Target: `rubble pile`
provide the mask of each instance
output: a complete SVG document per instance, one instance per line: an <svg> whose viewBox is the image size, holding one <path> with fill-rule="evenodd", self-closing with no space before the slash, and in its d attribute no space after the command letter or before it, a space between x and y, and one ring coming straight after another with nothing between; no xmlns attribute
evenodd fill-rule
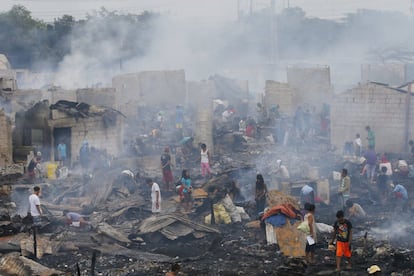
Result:
<svg viewBox="0 0 414 276"><path fill-rule="evenodd" d="M115 127L123 121L114 117L118 112L112 109L66 101L59 101L50 107L44 102L42 116L48 117L49 111L56 115L51 123L65 129L64 121L76 125L76 139L70 146L74 148L88 144L87 137L95 140L96 149L91 150L89 167L82 164L79 149L71 149L72 163L68 164L63 159L54 164L57 172L66 169L66 173L55 175L47 170L47 164L31 184L21 165L16 165L17 170L1 169L0 226L0 260L2 273L17 275L160 275L167 273L172 263L181 263L181 275L339 275L366 275L366 268L377 263L385 274L408 275L414 270L412 263L414 244L411 237L411 207L404 213L387 206L392 200L378 198L377 187L360 175L362 164L358 158L347 158L331 148L327 137L317 133L308 136L291 133L290 139L280 139L279 129L270 123L285 120L289 130L294 118L233 118L235 108L220 101L221 107L213 112L211 128L207 127L208 119L202 122L203 131L191 129L200 127L195 121L200 110L190 108L183 121L185 128L175 128L173 111L163 107L142 107L142 117L131 119L125 131L127 139L122 137L125 148L121 151L118 137L113 136L124 127ZM348 168L352 186L352 199L364 206L368 216L362 220L353 220L353 268L335 272L335 253L328 248L336 211L344 208L344 202L337 193L341 183L336 176L344 168ZM314 185L316 207L315 218L319 225L315 264L305 261L306 234L297 229L303 217L303 201L300 194L304 184ZM35 228L28 212L28 198L35 185L41 187L41 206L44 216ZM211 171L203 176L200 169L200 145L204 134L214 143L209 146ZM266 186L265 201L266 208L258 210L255 182L258 174L262 175ZM170 152L171 183L162 178L160 157L163 152ZM188 170L191 181L191 188L182 187L182 170ZM121 152L120 156L109 153L105 147L107 138L111 138L112 152ZM191 191L191 204L185 206L184 188ZM71 221L67 213L78 213L83 220ZM154 195L159 201L161 212L154 211ZM254 129L249 136L240 121ZM105 126L100 129L101 120L90 120L104 115ZM151 181L159 184L160 191L148 185ZM224 87L221 80L216 78L216 88ZM59 155L53 151L48 152L47 159ZM95 128L85 132L82 123ZM413 183L408 176L403 183ZM239 100L239 107L243 107L245 101ZM273 222L266 220L278 216Z"/></svg>

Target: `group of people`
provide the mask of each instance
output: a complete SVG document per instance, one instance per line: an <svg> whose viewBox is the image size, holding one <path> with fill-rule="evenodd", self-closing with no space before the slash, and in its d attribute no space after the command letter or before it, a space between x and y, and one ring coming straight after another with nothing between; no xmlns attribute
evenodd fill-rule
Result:
<svg viewBox="0 0 414 276"><path fill-rule="evenodd" d="M185 213L191 213L193 203L192 196L193 189L189 170L186 169L182 170L181 177L178 185L175 184L173 173L173 165L169 147L165 147L160 159L164 186L165 191L171 192L176 191L179 195ZM200 156L198 160L200 161L201 173L202 177L209 177L212 175L212 171L210 167L211 157L206 144L202 143L200 146ZM161 210L161 205L156 202L161 202L161 192L158 184L149 179L147 182L151 187L152 213L159 213Z"/></svg>

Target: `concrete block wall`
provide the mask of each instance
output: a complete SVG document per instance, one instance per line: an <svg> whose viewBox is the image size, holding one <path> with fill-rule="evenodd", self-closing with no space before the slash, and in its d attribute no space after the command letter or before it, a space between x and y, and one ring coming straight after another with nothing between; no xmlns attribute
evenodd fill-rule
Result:
<svg viewBox="0 0 414 276"><path fill-rule="evenodd" d="M187 100L188 104L192 106L197 111L196 118L194 118L194 126L195 138L194 145L197 145L199 143L205 143L210 152L211 156L214 154L213 133L213 116L212 118L213 110L213 105L214 85L212 81L208 81L192 82L187 82Z"/></svg>
<svg viewBox="0 0 414 276"><path fill-rule="evenodd" d="M295 95L297 92L290 85L286 83L282 83L270 80L266 80L265 88L264 103L266 108L268 109L272 106L278 104L280 108L279 109L281 113L289 115L293 115L296 108L294 100Z"/></svg>
<svg viewBox="0 0 414 276"><path fill-rule="evenodd" d="M295 95L294 102L298 105L302 105L307 104L319 107L323 102L328 103L333 93L333 89L331 85L330 72L330 68L327 66L323 66L321 67L304 68L296 67L287 67L287 76L288 84L293 88L297 89L297 93Z"/></svg>
<svg viewBox="0 0 414 276"><path fill-rule="evenodd" d="M0 110L0 163L0 167L5 167L3 166L9 165L13 163L12 154L12 141L11 122L10 120L6 115L3 110Z"/></svg>
<svg viewBox="0 0 414 276"><path fill-rule="evenodd" d="M112 80L112 86L116 89L115 104L115 108L122 112L128 117L137 117L138 108L130 108L132 103L137 107L142 105L153 106L163 105L172 106L182 104L185 99L186 93L186 89L185 74L184 70L172 70L170 71L145 71L137 73L126 74L115 76Z"/></svg>
<svg viewBox="0 0 414 276"><path fill-rule="evenodd" d="M385 86L370 83L359 86L335 97L331 104L331 144L337 147L341 152L345 142L354 140L356 133L360 133L364 147L367 146L367 133L364 126L369 125L376 135L376 151L403 152L406 147L405 142L406 112L405 114L407 94L395 90ZM411 100L410 127L409 138L414 136L413 124L414 120L414 99L412 96Z"/></svg>
<svg viewBox="0 0 414 276"><path fill-rule="evenodd" d="M50 102L51 104L55 104L57 101L62 100L70 101L75 102L77 101L76 96L76 91L74 90L69 90L58 89L50 91L51 95L50 98Z"/></svg>
<svg viewBox="0 0 414 276"><path fill-rule="evenodd" d="M387 84L392 85L400 85L406 81L405 72L405 64L401 63L387 63L385 64L363 64L361 67L361 81L364 83L369 81L374 82L378 82Z"/></svg>
<svg viewBox="0 0 414 276"><path fill-rule="evenodd" d="M115 89L113 88L86 88L84 89L80 89L76 90L76 101L86 103L92 105L98 105L108 107L115 108Z"/></svg>
<svg viewBox="0 0 414 276"><path fill-rule="evenodd" d="M108 128L104 128L103 122L101 117L97 117L84 119L80 122L72 126L72 134L71 138L72 144L71 150L72 157L75 161L79 156L79 151L81 147L84 140L88 141L90 147L94 147L103 151L105 148L108 153L114 156L119 156L123 151L123 119L120 115L117 118L117 124Z"/></svg>

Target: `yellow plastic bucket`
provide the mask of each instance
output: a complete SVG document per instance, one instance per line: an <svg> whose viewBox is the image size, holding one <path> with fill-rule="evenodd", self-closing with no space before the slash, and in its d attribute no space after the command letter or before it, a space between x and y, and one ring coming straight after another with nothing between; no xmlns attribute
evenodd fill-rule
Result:
<svg viewBox="0 0 414 276"><path fill-rule="evenodd" d="M58 165L54 163L49 163L46 165L47 177L49 179L56 179L56 172Z"/></svg>

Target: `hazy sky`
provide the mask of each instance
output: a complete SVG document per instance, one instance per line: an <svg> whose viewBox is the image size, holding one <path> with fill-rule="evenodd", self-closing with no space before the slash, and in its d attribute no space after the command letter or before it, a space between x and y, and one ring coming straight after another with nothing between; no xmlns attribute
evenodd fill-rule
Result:
<svg viewBox="0 0 414 276"><path fill-rule="evenodd" d="M82 18L87 13L91 13L103 6L109 10L117 10L123 12L139 13L145 10L167 13L178 17L193 18L200 20L233 20L237 18L238 7L243 10L248 11L249 3L253 2L253 9L260 9L270 5L270 0L210 0L206 1L202 0L1 0L0 11L8 11L12 6L18 4L23 5L29 9L34 17L47 21L53 21L53 19L65 14L73 15L76 18ZM277 9L281 9L288 6L292 7L297 6L305 10L308 16L327 18L339 18L348 13L354 12L359 9L374 9L394 11L400 11L405 13L409 13L411 0L275 0Z"/></svg>

